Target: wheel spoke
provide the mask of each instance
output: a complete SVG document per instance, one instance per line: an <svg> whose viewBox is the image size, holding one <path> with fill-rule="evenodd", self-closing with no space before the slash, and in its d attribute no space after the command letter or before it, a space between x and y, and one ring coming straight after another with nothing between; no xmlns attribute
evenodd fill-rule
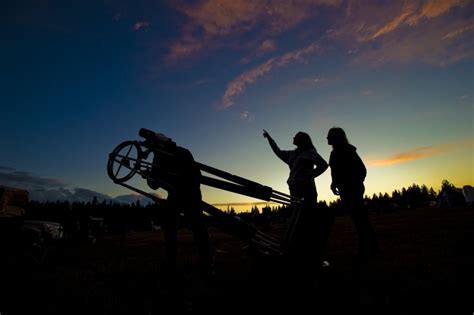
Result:
<svg viewBox="0 0 474 315"><path fill-rule="evenodd" d="M119 166L116 173L115 172L115 177L117 177L122 166L122 160L119 164ZM130 151L131 151L133 146L131 144L130 147L128 150L127 155L126 153L125 158L129 159L128 158L129 153L130 155ZM123 158L122 159L123 161Z"/></svg>

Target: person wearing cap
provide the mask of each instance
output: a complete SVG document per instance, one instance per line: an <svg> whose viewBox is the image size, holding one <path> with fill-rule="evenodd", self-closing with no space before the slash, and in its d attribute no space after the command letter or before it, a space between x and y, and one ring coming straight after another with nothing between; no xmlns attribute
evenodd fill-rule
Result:
<svg viewBox="0 0 474 315"><path fill-rule="evenodd" d="M158 180L148 179L147 183L151 189L163 188L168 192L167 205L164 210L164 218L163 230L165 238L167 263L170 270L174 272L176 267L177 245L178 235L178 219L181 213L184 215L184 219L189 222L197 247L200 260L199 264L202 272L205 276L209 276L213 274L213 265L209 237L201 207L202 198L200 187L200 179L201 175L199 167L197 166L191 153L188 149L176 145L172 139L162 134L157 134L145 136L150 145L159 147L162 154L154 153L153 160L153 166L151 170L151 177Z"/></svg>

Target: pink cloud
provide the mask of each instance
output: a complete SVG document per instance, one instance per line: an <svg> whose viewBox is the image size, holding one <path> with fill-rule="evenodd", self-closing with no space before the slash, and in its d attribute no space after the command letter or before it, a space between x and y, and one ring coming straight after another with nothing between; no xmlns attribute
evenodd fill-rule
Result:
<svg viewBox="0 0 474 315"><path fill-rule="evenodd" d="M249 54L241 59L240 62L242 64L247 64L253 61L258 58L260 58L270 52L277 50L277 45L275 41L271 39L267 39L263 41L256 47L258 48L252 48L253 51ZM251 46L253 46L252 43Z"/></svg>
<svg viewBox="0 0 474 315"><path fill-rule="evenodd" d="M385 34L393 31L402 25L406 20L412 16L414 12L414 8L413 5L407 5L402 11L399 15L379 29L371 36L371 39L374 39Z"/></svg>
<svg viewBox="0 0 474 315"><path fill-rule="evenodd" d="M186 35L188 36L183 37L180 41L173 44L170 49L165 59L169 63L173 63L185 56L190 56L199 51L204 47L204 43L196 39L190 35Z"/></svg>
<svg viewBox="0 0 474 315"><path fill-rule="evenodd" d="M264 76L274 69L283 67L292 62L301 61L308 56L320 51L320 47L314 43L302 49L289 52L279 57L271 58L264 63L252 69L246 71L233 80L229 83L222 99L220 108L224 109L231 107L234 103L234 98L243 93L248 86L257 82L258 79Z"/></svg>
<svg viewBox="0 0 474 315"><path fill-rule="evenodd" d="M447 12L452 8L459 6L464 6L469 4L470 0L430 0L425 2L421 10L420 16L430 18L436 17L443 14Z"/></svg>
<svg viewBox="0 0 474 315"><path fill-rule="evenodd" d="M259 54L263 54L267 52L276 50L276 42L273 40L268 39L264 41L263 41L257 49L257 53Z"/></svg>
<svg viewBox="0 0 474 315"><path fill-rule="evenodd" d="M147 21L138 21L140 22L136 22L133 26L133 28L136 32L137 31L141 29L145 29L149 28L151 24Z"/></svg>
<svg viewBox="0 0 474 315"><path fill-rule="evenodd" d="M446 39L450 39L458 37L467 32L474 30L474 22L468 25L464 25L445 34L442 39L444 40Z"/></svg>
<svg viewBox="0 0 474 315"><path fill-rule="evenodd" d="M253 114L248 111L243 111L245 112L241 112L239 116L241 120L248 122L254 121L255 117Z"/></svg>
<svg viewBox="0 0 474 315"><path fill-rule="evenodd" d="M449 0L397 1L386 3L369 3L365 1L347 0L345 4L345 16L336 20L332 20L321 42L336 42L348 49L353 62L377 65L391 62L402 63L420 62L440 66L456 62L460 60L474 56L474 45L472 41L466 40L464 35L474 30L474 19L470 17L459 16L460 10L470 3L466 0ZM271 58L257 66L244 72L229 83L222 98L220 108L224 109L233 106L237 96L245 92L247 88L276 69L303 58L297 57L308 54L307 48L294 51L278 57ZM286 29L277 27L269 29L289 30L293 22L297 24L305 20L305 14L297 15L296 11L288 14ZM279 15L280 9L285 7L276 5L269 11L281 18L269 21L284 21L285 14ZM273 49L273 42L262 42L259 47L262 51ZM238 31L236 26L232 32L230 26L225 28L229 34ZM362 96L372 95L372 91L361 91ZM249 62L253 56L242 59L244 63ZM258 12L259 18L265 15L262 10ZM232 26L240 24L232 19ZM332 2L331 5L340 5L340 2Z"/></svg>
<svg viewBox="0 0 474 315"><path fill-rule="evenodd" d="M420 62L439 66L443 66L474 56L474 46L470 41L465 41L461 38L452 37L443 39L442 28L445 26L442 19L424 26L419 29L403 33L395 33L383 39L376 47L366 46L352 59L356 63L366 63L374 65L393 62L400 63L407 63Z"/></svg>
<svg viewBox="0 0 474 315"><path fill-rule="evenodd" d="M413 2L406 2L400 13L394 18L375 32L371 37L371 40L395 30L404 24L407 24L411 26L417 25L421 19L425 18L427 19L434 18L446 13L451 9L455 7L467 5L469 1L465 0L430 0L425 2L422 6L420 6Z"/></svg>
<svg viewBox="0 0 474 315"><path fill-rule="evenodd" d="M398 63L424 63L439 66L443 66L467 58L474 56L474 43L468 38L474 29L474 18L462 14L462 10L470 11L474 8L472 2L464 0L426 0L424 1L408 1L404 2L394 1L380 5L357 1L351 1L349 13L335 25L328 34L328 38L350 47L350 54L353 58L353 62L375 65L393 62Z"/></svg>
<svg viewBox="0 0 474 315"><path fill-rule="evenodd" d="M255 30L264 37L285 32L304 21L319 14L317 8L321 6L336 6L341 4L343 0L307 0L287 1L277 0L259 1L237 0L203 0L188 4L178 3L175 8L189 18L183 29L181 38L173 43L166 58L168 62L191 56L202 49L212 47L212 43L222 38L240 34L251 30ZM273 41L267 41L257 48L258 52L268 51L275 48ZM204 43L198 47L196 42ZM190 42L190 38L195 39Z"/></svg>

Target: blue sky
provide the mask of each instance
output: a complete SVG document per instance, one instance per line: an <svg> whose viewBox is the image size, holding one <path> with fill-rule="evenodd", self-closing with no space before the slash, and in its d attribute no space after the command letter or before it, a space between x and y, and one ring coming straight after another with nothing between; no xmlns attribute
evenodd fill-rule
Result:
<svg viewBox="0 0 474 315"><path fill-rule="evenodd" d="M2 3L6 18L1 18L0 100L2 111L0 127L0 184L27 188L39 192L89 191L116 197L130 192L112 183L105 172L108 155L121 141L138 138L138 129L144 127L167 134L179 144L190 149L198 161L256 181L286 193L288 169L273 155L261 133L263 128L269 131L283 149L292 149L292 138L299 130L308 132L321 155L328 160L331 149L325 141L328 128L342 126L368 166L367 194L390 191L416 183L439 188L444 178L459 186L474 183L473 93L474 9L472 2L460 0L382 1L326 0L270 1L260 2L237 0L158 1L75 1L65 4L61 1L25 0ZM213 203L251 202L256 200L203 187L204 200ZM327 172L315 180L321 199L334 200L329 190L330 176Z"/></svg>

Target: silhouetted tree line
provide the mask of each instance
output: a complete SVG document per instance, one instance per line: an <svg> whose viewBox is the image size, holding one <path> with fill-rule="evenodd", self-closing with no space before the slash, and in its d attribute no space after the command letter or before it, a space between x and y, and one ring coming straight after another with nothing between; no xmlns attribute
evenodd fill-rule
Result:
<svg viewBox="0 0 474 315"><path fill-rule="evenodd" d="M433 188L429 188L425 185L421 185L413 184L407 188L403 188L400 190L394 190L391 194L385 193L373 194L371 197L366 195L364 199L366 206L370 211L378 213L393 211L399 209L409 209L423 207L436 206L438 202L438 198L442 191L448 188L455 188L452 184L444 180L441 192L436 192ZM291 212L290 208L286 206L276 206L272 207L265 207L271 210L270 214L271 218L284 217L288 217ZM336 200L329 203L329 204L325 201L319 201L318 204L319 207L329 208L334 210L340 214L344 214L344 210L341 206L340 200ZM250 212L254 213L259 210L254 206ZM226 212L235 214L235 210L231 208Z"/></svg>
<svg viewBox="0 0 474 315"><path fill-rule="evenodd" d="M91 202L70 202L66 201L46 202L30 201L27 206L25 219L47 220L61 223L67 233L85 233L92 232L99 233L104 226L109 233L121 233L133 230L137 231L150 230L155 226L160 226L162 221L160 205L156 204L141 205L139 201L131 204L125 204L107 201L98 202L95 197ZM429 188L425 185L414 184L400 190L394 190L391 194L385 193L374 194L370 197L365 195L365 203L369 211L376 214L396 211L400 209L413 209L423 207L437 206L439 198L444 191L454 190L454 186L446 180L443 180L441 192L436 192L433 188ZM268 227L271 222L283 222L291 216L291 210L288 206L279 205L264 207L261 212L255 205L249 211L237 213L231 206L225 212L231 215L239 217L242 221L258 225L262 227ZM320 201L317 206L334 210L337 215L345 215L339 200L328 203ZM185 217L180 224L186 225ZM100 221L100 227L96 225Z"/></svg>
<svg viewBox="0 0 474 315"><path fill-rule="evenodd" d="M76 235L92 233L93 234L98 234L105 231L113 233L122 233L133 230L151 230L153 224L159 225L161 219L160 216L159 206L154 204L141 205L139 201L129 204L114 203L105 201L99 203L95 197L91 202L71 202L66 201L46 202L30 201L26 208L25 219L43 220L57 222L61 223L66 234Z"/></svg>

